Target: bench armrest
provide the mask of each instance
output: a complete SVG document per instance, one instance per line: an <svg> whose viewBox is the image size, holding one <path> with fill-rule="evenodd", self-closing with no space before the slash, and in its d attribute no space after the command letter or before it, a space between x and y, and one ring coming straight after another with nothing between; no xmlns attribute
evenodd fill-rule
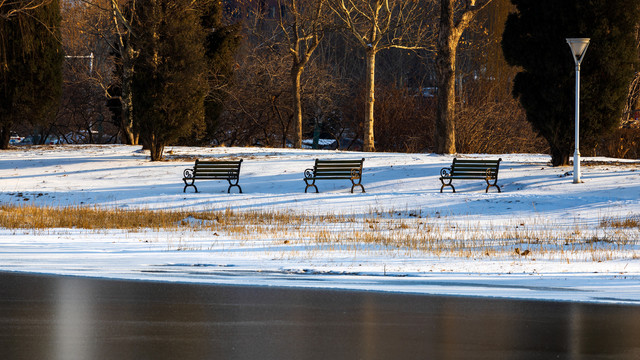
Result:
<svg viewBox="0 0 640 360"><path fill-rule="evenodd" d="M315 173L314 169L310 168L304 171L304 175L306 179L309 179L314 177Z"/></svg>
<svg viewBox="0 0 640 360"><path fill-rule="evenodd" d="M183 171L183 175L185 179L189 179L194 177L194 169L192 168L188 168Z"/></svg>
<svg viewBox="0 0 640 360"><path fill-rule="evenodd" d="M451 170L453 170L449 167L445 167L440 170L440 176L443 177L449 177L451 174Z"/></svg>

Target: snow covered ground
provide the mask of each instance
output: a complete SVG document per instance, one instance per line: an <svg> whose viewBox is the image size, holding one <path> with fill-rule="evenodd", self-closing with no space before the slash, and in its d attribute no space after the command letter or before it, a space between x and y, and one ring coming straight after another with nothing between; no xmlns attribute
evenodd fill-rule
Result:
<svg viewBox="0 0 640 360"><path fill-rule="evenodd" d="M572 184L571 168L552 168L546 155L515 154L495 155L463 155L467 157L502 158L499 183L504 191L485 193L482 181L455 182L457 193L440 192L439 169L449 166L453 157L430 154L366 153L290 149L173 147L165 150L168 161L152 163L139 147L116 145L94 146L75 145L19 148L0 152L0 204L67 206L71 205L129 209L262 211L314 216L331 215L359 219L358 224L326 224L335 239L343 231L350 234L364 219L376 220L391 228L395 224L422 224L445 243L465 243L467 237L486 238L486 247L449 252L432 251L365 243L316 244L308 238L257 233L245 235L198 230L135 231L64 229L30 230L0 229L0 270L144 280L267 286L287 286L350 289L430 294L613 303L640 304L640 229L600 227L602 219L640 217L640 163L608 158L583 158L583 184ZM367 193L349 193L349 181L319 181L320 194L304 193L303 170L312 166L315 158L347 159L365 158L363 180ZM196 181L200 193L183 192L182 172L197 158L243 158L240 182L244 194L228 194L225 181ZM566 238L566 244L547 246L545 237ZM321 231L316 224L308 233ZM483 250L497 248L496 253Z"/></svg>

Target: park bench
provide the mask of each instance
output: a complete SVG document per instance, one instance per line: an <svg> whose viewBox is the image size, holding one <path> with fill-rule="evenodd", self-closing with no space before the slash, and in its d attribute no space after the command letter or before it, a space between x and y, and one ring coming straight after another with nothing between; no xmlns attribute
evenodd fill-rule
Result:
<svg viewBox="0 0 640 360"><path fill-rule="evenodd" d="M462 159L454 158L451 167L441 169L440 174L440 180L442 183L441 194L446 186L450 186L455 194L455 189L451 182L454 180L472 180L477 179L486 181L487 185L485 192L488 192L490 187L496 187L500 193L501 191L500 187L497 185L499 166L502 159L494 160Z"/></svg>
<svg viewBox="0 0 640 360"><path fill-rule="evenodd" d="M204 161L197 159L193 168L184 169L184 175L183 179L185 186L182 192L186 192L187 187L192 186L197 194L198 188L194 185L195 180L227 180L229 184L228 191L229 194L232 187L237 187L242 194L242 189L238 184L241 164L243 160L232 161L210 160Z"/></svg>
<svg viewBox="0 0 640 360"><path fill-rule="evenodd" d="M354 187L361 186L362 192L366 192L362 184L361 185L362 177L361 179L364 158L357 160L324 160L316 159L313 169L306 169L304 173L304 180L306 184L305 193L306 193L309 187L314 187L317 193L318 189L315 183L318 180L339 180L344 179L352 181L351 193L353 193Z"/></svg>

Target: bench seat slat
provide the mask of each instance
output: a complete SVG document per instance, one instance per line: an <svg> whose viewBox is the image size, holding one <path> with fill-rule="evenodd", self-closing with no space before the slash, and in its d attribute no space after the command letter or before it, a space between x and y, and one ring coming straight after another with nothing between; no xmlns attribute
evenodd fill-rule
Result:
<svg viewBox="0 0 640 360"><path fill-rule="evenodd" d="M203 165L199 165L195 168L199 170L214 169L237 169L240 167L236 166L231 166L225 165L219 166Z"/></svg>
<svg viewBox="0 0 640 360"><path fill-rule="evenodd" d="M236 174L238 173L232 173L230 174L226 172L222 173L196 173L195 177L196 179L208 177L214 177L225 178L225 179L229 177L229 175L234 176L238 175Z"/></svg>
<svg viewBox="0 0 640 360"><path fill-rule="evenodd" d="M323 180L348 180L352 178L349 176L317 176L313 178L310 179Z"/></svg>
<svg viewBox="0 0 640 360"><path fill-rule="evenodd" d="M313 176L313 177L332 176L351 176L351 171L347 172L335 172L331 171L333 172L316 172Z"/></svg>
<svg viewBox="0 0 640 360"><path fill-rule="evenodd" d="M199 170L204 169L238 169L238 166L231 166L227 165L217 166L207 165L203 165L197 164L199 165L195 168Z"/></svg>
<svg viewBox="0 0 640 360"><path fill-rule="evenodd" d="M445 176L442 178L447 179L484 179L487 177L485 176L466 176L462 175L464 176ZM492 177L488 177L491 179L492 179Z"/></svg>
<svg viewBox="0 0 640 360"><path fill-rule="evenodd" d="M448 176L480 176L484 177L488 175L487 174L486 172L453 172ZM494 174L492 173L488 174L491 176Z"/></svg>
<svg viewBox="0 0 640 360"><path fill-rule="evenodd" d="M348 167L339 168L333 167L318 167L315 169L317 172L324 171L351 171L351 169L360 169L360 166L350 166Z"/></svg>
<svg viewBox="0 0 640 360"><path fill-rule="evenodd" d="M318 159L316 162L316 164L340 164L349 163L356 164L360 164L363 162L360 160L322 160Z"/></svg>
<svg viewBox="0 0 640 360"><path fill-rule="evenodd" d="M479 159L475 160L471 159L457 159L456 157L455 162L456 163L474 163L493 164L498 164L499 162L499 160L483 160Z"/></svg>
<svg viewBox="0 0 640 360"><path fill-rule="evenodd" d="M239 165L237 164L241 161L223 160L197 160L198 164L202 165L203 164L230 164Z"/></svg>
<svg viewBox="0 0 640 360"><path fill-rule="evenodd" d="M226 169L212 169L206 170L200 169L196 169L195 171L196 175L218 174L223 174L225 175L231 173L237 173L240 171L237 169L232 169L234 170Z"/></svg>

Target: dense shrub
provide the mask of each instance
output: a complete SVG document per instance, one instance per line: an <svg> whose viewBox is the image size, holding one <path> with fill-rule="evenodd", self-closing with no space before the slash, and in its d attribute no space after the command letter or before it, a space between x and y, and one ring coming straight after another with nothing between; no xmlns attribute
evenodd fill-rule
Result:
<svg viewBox="0 0 640 360"><path fill-rule="evenodd" d="M459 153L548 153L549 148L545 140L534 131L532 126L526 119L525 111L518 102L514 99L498 85L487 82L475 82L468 84L465 98L460 101L460 107L457 114L456 127L456 148Z"/></svg>

